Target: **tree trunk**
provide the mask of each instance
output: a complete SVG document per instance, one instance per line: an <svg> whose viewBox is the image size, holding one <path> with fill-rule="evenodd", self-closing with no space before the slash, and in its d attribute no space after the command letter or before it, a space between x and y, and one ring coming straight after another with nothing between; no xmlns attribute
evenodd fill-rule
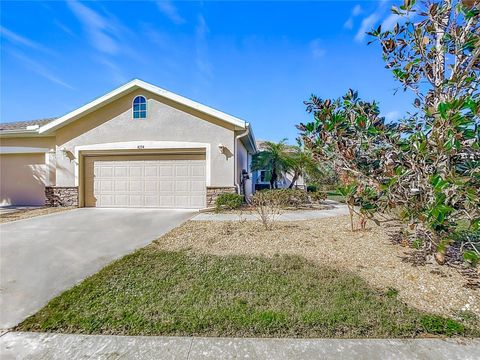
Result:
<svg viewBox="0 0 480 360"><path fill-rule="evenodd" d="M289 186L289 189L292 189L295 184L296 183L298 179L300 174L297 172L295 172L293 177Z"/></svg>
<svg viewBox="0 0 480 360"><path fill-rule="evenodd" d="M276 171L275 172L273 169L272 174L270 181L271 188L274 189L278 188L277 181L278 177Z"/></svg>

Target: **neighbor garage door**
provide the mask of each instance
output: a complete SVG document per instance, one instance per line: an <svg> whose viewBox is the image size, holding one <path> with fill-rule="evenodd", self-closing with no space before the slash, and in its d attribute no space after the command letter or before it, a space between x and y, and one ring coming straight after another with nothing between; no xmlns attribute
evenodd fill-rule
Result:
<svg viewBox="0 0 480 360"><path fill-rule="evenodd" d="M46 175L45 154L42 153L38 154L0 154L0 205L45 205L45 179Z"/></svg>
<svg viewBox="0 0 480 360"><path fill-rule="evenodd" d="M171 208L205 208L206 194L205 169L205 155L188 155L138 156L85 157L85 206L106 207L148 207Z"/></svg>

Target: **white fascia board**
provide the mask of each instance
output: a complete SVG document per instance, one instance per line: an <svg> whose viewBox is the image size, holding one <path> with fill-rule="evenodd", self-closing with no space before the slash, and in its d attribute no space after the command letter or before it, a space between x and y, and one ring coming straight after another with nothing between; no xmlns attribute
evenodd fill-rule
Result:
<svg viewBox="0 0 480 360"><path fill-rule="evenodd" d="M33 136L37 134L38 134L38 129L36 130L16 129L12 130L0 130L0 137L15 136L19 135L20 136Z"/></svg>
<svg viewBox="0 0 480 360"><path fill-rule="evenodd" d="M145 82L141 80L135 79L106 94L83 106L39 128L39 133L43 133L52 131L73 121L79 117L95 110L103 105L112 101L138 88L144 89L157 95L171 100L196 110L214 117L238 127L242 129L246 128L246 122L240 119L176 94L170 92L166 90Z"/></svg>
<svg viewBox="0 0 480 360"><path fill-rule="evenodd" d="M250 129L249 133L249 137L252 145L253 153L259 152L256 144L256 140L254 134L253 129L250 123L247 123L248 128Z"/></svg>
<svg viewBox="0 0 480 360"><path fill-rule="evenodd" d="M25 147L0 147L0 154L17 154L46 153L50 151L50 149L48 148Z"/></svg>

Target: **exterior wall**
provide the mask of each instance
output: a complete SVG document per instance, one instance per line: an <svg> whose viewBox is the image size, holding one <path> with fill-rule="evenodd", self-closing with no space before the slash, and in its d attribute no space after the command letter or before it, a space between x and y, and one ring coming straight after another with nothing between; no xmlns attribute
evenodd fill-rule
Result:
<svg viewBox="0 0 480 360"><path fill-rule="evenodd" d="M45 201L45 206L59 207L74 206L78 206L79 202L79 198L78 187L63 187L49 186L45 188L46 203Z"/></svg>
<svg viewBox="0 0 480 360"><path fill-rule="evenodd" d="M235 187L207 187L206 204L207 207L213 207L215 206L215 202L217 198L220 194L227 193L236 193L236 191Z"/></svg>
<svg viewBox="0 0 480 360"><path fill-rule="evenodd" d="M0 155L0 205L20 205L43 206L45 203L45 188L46 174L45 153L38 153L36 154L4 154Z"/></svg>
<svg viewBox="0 0 480 360"><path fill-rule="evenodd" d="M75 156L75 147L98 144L135 141L164 141L209 143L211 151L210 182L209 186L216 187L234 187L234 131L233 126L226 125L222 122L187 108L174 108L171 101L142 90L137 90L57 130L56 140L56 161L57 165L56 186L75 186L75 166L80 161ZM136 95L144 95L148 99L146 119L132 119L132 101ZM218 144L223 144L227 151L220 153L218 149Z"/></svg>
<svg viewBox="0 0 480 360"><path fill-rule="evenodd" d="M29 137L4 137L0 138L0 154L9 152L26 155L27 154L41 154L45 157L44 161L46 172L44 179L44 185L55 185L56 170L55 149L56 148L54 136L45 137L33 136Z"/></svg>
<svg viewBox="0 0 480 360"><path fill-rule="evenodd" d="M236 150L237 148L236 167L237 167L236 174L236 181L240 186L242 177L242 169L248 170L250 178L246 180L245 185L245 194L247 197L251 195L253 191L252 190L252 181L250 171L250 155L245 147L241 141L242 140L238 140Z"/></svg>

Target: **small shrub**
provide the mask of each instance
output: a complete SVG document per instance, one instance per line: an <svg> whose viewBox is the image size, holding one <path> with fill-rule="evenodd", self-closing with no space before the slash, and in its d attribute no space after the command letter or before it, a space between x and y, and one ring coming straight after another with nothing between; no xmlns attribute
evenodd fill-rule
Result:
<svg viewBox="0 0 480 360"><path fill-rule="evenodd" d="M242 206L243 202L243 196L238 194L232 193L223 193L225 194L220 194L217 198L215 202L217 211L223 209L227 209L231 210L240 208Z"/></svg>
<svg viewBox="0 0 480 360"><path fill-rule="evenodd" d="M318 188L317 185L308 185L307 188L307 192L317 192Z"/></svg>
<svg viewBox="0 0 480 360"><path fill-rule="evenodd" d="M271 230L274 226L275 222L282 213L282 209L285 205L285 195L278 190L265 190L263 191L257 191L252 197L252 203L256 212L259 216L262 223L267 230Z"/></svg>
<svg viewBox="0 0 480 360"><path fill-rule="evenodd" d="M278 200L281 206L286 207L295 207L310 203L309 196L307 192L303 190L299 189L279 189L271 191L275 194L274 195Z"/></svg>

